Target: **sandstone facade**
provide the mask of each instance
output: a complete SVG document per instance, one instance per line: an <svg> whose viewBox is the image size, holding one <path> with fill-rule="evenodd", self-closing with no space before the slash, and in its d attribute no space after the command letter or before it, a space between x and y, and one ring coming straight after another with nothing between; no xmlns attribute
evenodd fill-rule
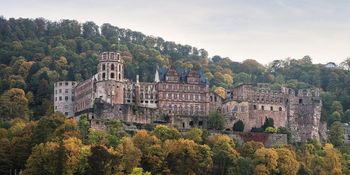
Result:
<svg viewBox="0 0 350 175"><path fill-rule="evenodd" d="M135 83L124 78L124 62L119 53L111 52L103 52L97 68L98 73L89 79L69 87L73 101L66 104L54 102L58 106L56 111L65 112L61 106L68 105L72 106L71 113L78 117L83 114L88 116L91 122L91 126L98 128L103 128L103 122L107 120L119 120L130 123L150 124L155 123L167 123L182 129L188 129L194 127L206 128L210 112L221 112L225 118L225 130L232 130L234 123L240 120L245 124L244 131L248 132L253 128L262 127L266 118L273 118L275 127L286 127L290 129L294 141L302 142L312 139L322 140L325 136L325 125L320 121L322 102L320 98L318 89L296 90L283 87L279 89L272 89L269 84L260 83L256 87L246 84L239 86L227 91L226 100L210 91L208 82L203 73L199 71L172 67L156 69L154 82L139 82L138 75ZM63 95L56 92L60 88L59 84L65 82L57 82L55 86L55 98Z"/></svg>

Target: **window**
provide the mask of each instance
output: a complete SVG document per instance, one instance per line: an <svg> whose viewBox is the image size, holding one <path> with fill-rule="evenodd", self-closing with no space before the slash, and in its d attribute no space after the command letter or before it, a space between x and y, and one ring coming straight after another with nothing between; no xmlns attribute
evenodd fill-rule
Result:
<svg viewBox="0 0 350 175"><path fill-rule="evenodd" d="M271 105L270 110L273 111L273 106L272 107Z"/></svg>
<svg viewBox="0 0 350 175"><path fill-rule="evenodd" d="M67 89L65 89L65 93L68 93L70 91Z"/></svg>
<svg viewBox="0 0 350 175"><path fill-rule="evenodd" d="M63 113L67 116L68 116L68 112Z"/></svg>
<svg viewBox="0 0 350 175"><path fill-rule="evenodd" d="M299 99L299 104L302 104L303 103L303 99Z"/></svg>
<svg viewBox="0 0 350 175"><path fill-rule="evenodd" d="M62 101L62 97L60 95L59 100L60 101Z"/></svg>
<svg viewBox="0 0 350 175"><path fill-rule="evenodd" d="M74 96L73 97L72 95L71 100L74 101Z"/></svg>
<svg viewBox="0 0 350 175"><path fill-rule="evenodd" d="M59 93L62 93L62 89L59 89Z"/></svg>
<svg viewBox="0 0 350 175"><path fill-rule="evenodd" d="M111 70L114 70L115 68L114 64L111 65Z"/></svg>
<svg viewBox="0 0 350 175"><path fill-rule="evenodd" d="M59 86L62 86L62 83L60 81Z"/></svg>
<svg viewBox="0 0 350 175"><path fill-rule="evenodd" d="M105 79L105 73L102 73L102 79Z"/></svg>
<svg viewBox="0 0 350 175"><path fill-rule="evenodd" d="M110 78L114 78L114 73L111 73Z"/></svg>
<svg viewBox="0 0 350 175"><path fill-rule="evenodd" d="M106 68L105 64L102 64L102 70L104 71Z"/></svg>
<svg viewBox="0 0 350 175"><path fill-rule="evenodd" d="M256 110L257 108L257 106L255 105L253 105L253 109Z"/></svg>
<svg viewBox="0 0 350 175"><path fill-rule="evenodd" d="M264 110L264 106L261 106L261 110Z"/></svg>
<svg viewBox="0 0 350 175"><path fill-rule="evenodd" d="M121 74L119 72L119 80L121 80Z"/></svg>
<svg viewBox="0 0 350 175"><path fill-rule="evenodd" d="M279 107L279 111L282 111L282 107Z"/></svg>
<svg viewBox="0 0 350 175"><path fill-rule="evenodd" d="M68 82L65 82L65 85L68 86Z"/></svg>
<svg viewBox="0 0 350 175"><path fill-rule="evenodd" d="M65 96L65 101L68 101L68 96Z"/></svg>
<svg viewBox="0 0 350 175"><path fill-rule="evenodd" d="M55 101L57 101L57 97L55 97Z"/></svg>
<svg viewBox="0 0 350 175"><path fill-rule="evenodd" d="M203 121L199 121L198 124L200 126L204 125L203 124Z"/></svg>

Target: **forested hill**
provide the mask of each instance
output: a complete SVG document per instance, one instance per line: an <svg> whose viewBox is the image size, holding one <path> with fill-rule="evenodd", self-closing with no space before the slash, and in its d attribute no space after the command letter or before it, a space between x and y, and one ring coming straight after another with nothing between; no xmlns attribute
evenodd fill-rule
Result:
<svg viewBox="0 0 350 175"><path fill-rule="evenodd" d="M95 73L98 60L98 54L102 51L120 50L126 59L125 78L134 79L138 73L142 81L152 81L156 65L163 66L175 65L180 67L200 69L204 71L214 90L221 94L224 90L218 87L228 88L243 83L270 82L277 88L282 85L294 88L320 87L324 90L322 94L324 107L323 119L331 122L340 118L344 121L350 121L350 111L346 112L346 109L350 108L350 74L348 70L350 63L350 59L344 59L343 67L328 68L322 65L312 63L312 59L308 56L298 59L291 59L277 60L265 66L252 59L248 59L242 62L235 62L230 59L217 56L209 58L206 50L187 45L178 44L158 37L148 36L142 33L117 27L107 23L99 26L92 22L80 23L74 20L49 21L43 18L31 19L21 18L17 19L0 17L0 93L2 94L0 102L0 113L8 105L6 99L11 94L8 90L15 88L23 89L26 100L29 104L28 115L39 117L52 110L52 91L54 82L60 80L73 80L80 81L88 78ZM333 113L338 112L340 117Z"/></svg>

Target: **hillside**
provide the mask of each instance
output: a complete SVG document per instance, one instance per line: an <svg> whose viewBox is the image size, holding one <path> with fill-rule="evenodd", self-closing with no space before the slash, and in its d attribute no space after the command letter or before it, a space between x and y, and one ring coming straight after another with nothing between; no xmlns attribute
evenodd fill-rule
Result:
<svg viewBox="0 0 350 175"><path fill-rule="evenodd" d="M175 65L180 67L200 69L204 71L214 90L222 94L222 89L216 87L230 88L241 83L250 83L265 82L272 83L276 89L282 85L294 88L319 87L323 90L322 94L324 110L323 120L327 120L331 124L338 116L333 112L339 112L341 120L345 122L350 122L350 111L346 110L350 108L350 73L347 69L350 64L349 59L344 61L343 67L329 68L322 65L312 63L312 59L308 55L300 59L291 59L277 60L265 66L260 64L255 60L249 59L242 62L235 62L230 59L217 56L209 58L206 50L187 45L178 44L158 37L148 36L143 33L117 27L107 23L99 26L92 22L80 23L74 20L49 21L43 18L31 19L12 19L0 18L0 90L1 94L12 88L18 88L23 89L29 105L28 115L35 119L39 118L52 110L52 100L53 82L60 80L84 80L95 73L99 53L103 51L120 50L126 59L125 78L134 79L138 73L142 81L152 81L156 66L166 66ZM5 116L4 108L8 105L2 96L0 103L0 115Z"/></svg>

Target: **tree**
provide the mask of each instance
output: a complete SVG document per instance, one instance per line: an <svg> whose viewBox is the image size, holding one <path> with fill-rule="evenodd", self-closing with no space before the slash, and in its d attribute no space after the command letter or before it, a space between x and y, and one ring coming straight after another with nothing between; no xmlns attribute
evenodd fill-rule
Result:
<svg viewBox="0 0 350 175"><path fill-rule="evenodd" d="M269 127L268 126L265 130L266 133L277 133L277 128Z"/></svg>
<svg viewBox="0 0 350 175"><path fill-rule="evenodd" d="M34 144L44 143L49 140L54 138L55 136L55 132L60 126L64 124L65 120L65 116L64 115L59 113L56 113L54 114L42 117L38 122L34 129L33 134L33 140Z"/></svg>
<svg viewBox="0 0 350 175"><path fill-rule="evenodd" d="M84 116L81 116L78 123L78 127L80 131L82 137L82 141L85 143L87 142L88 132L89 132L90 124L88 120L87 121L87 116L83 115Z"/></svg>
<svg viewBox="0 0 350 175"><path fill-rule="evenodd" d="M329 144L327 144L324 146L325 154L325 164L324 164L327 174L331 174L338 175L342 174L342 170L341 166L340 157L341 156L338 152L338 151L333 148L333 145Z"/></svg>
<svg viewBox="0 0 350 175"><path fill-rule="evenodd" d="M29 116L28 100L25 95L25 92L21 89L16 88L12 88L1 95L0 100L0 117L3 119L13 119L18 117L23 118L28 118Z"/></svg>
<svg viewBox="0 0 350 175"><path fill-rule="evenodd" d="M153 132L154 135L158 138L163 141L170 139L179 139L181 136L180 132L175 128L164 126L166 125L157 125Z"/></svg>
<svg viewBox="0 0 350 175"><path fill-rule="evenodd" d="M238 121L234 123L233 127L233 131L243 132L244 130L244 124L242 120L238 120Z"/></svg>
<svg viewBox="0 0 350 175"><path fill-rule="evenodd" d="M343 124L338 121L337 121L332 124L328 133L329 140L334 146L339 147L337 146L342 146L344 143L344 133Z"/></svg>
<svg viewBox="0 0 350 175"><path fill-rule="evenodd" d="M12 163L10 155L10 151L11 145L10 141L6 138L0 138L0 174L9 174L11 170L12 166Z"/></svg>
<svg viewBox="0 0 350 175"><path fill-rule="evenodd" d="M336 112L339 112L342 116L343 112L343 107L340 101L333 101L331 108L332 112L338 111Z"/></svg>
<svg viewBox="0 0 350 175"><path fill-rule="evenodd" d="M350 121L350 109L349 109L345 111L344 116L342 119L343 119L342 122L347 123L349 123Z"/></svg>
<svg viewBox="0 0 350 175"><path fill-rule="evenodd" d="M275 149L271 148L261 148L257 150L256 151L254 156L255 168L255 173L258 174L266 174L266 175L275 173L276 171L277 173L278 161L277 163L278 157L278 155Z"/></svg>
<svg viewBox="0 0 350 175"><path fill-rule="evenodd" d="M208 129L211 129L220 130L224 129L224 119L222 115L220 113L216 112L213 112L209 114L208 125Z"/></svg>
<svg viewBox="0 0 350 175"><path fill-rule="evenodd" d="M167 154L166 161L171 174L208 174L212 167L212 154L209 147L206 145L198 145L193 140L182 139L175 140L166 140L164 144L164 148Z"/></svg>
<svg viewBox="0 0 350 175"><path fill-rule="evenodd" d="M148 171L150 171L154 174L161 173L164 168L165 164L164 160L165 158L165 153L161 146L161 141L155 136L151 135L145 130L140 130L134 135L132 139L135 146L142 152L141 163L142 168Z"/></svg>
<svg viewBox="0 0 350 175"><path fill-rule="evenodd" d="M232 139L225 135L216 135L211 137L210 136L208 143L212 150L213 154L214 173L217 174L227 174L230 166L234 165L238 159L239 155L239 154L234 148L235 146Z"/></svg>
<svg viewBox="0 0 350 175"><path fill-rule="evenodd" d="M214 90L214 92L220 96L220 97L225 98L226 94L225 93L225 88L221 87L216 87Z"/></svg>
<svg viewBox="0 0 350 175"><path fill-rule="evenodd" d="M112 150L102 145L95 145L91 147L91 154L88 158L88 162L89 166L86 174L91 175L111 175L116 173L116 170L113 170L116 168L117 164L119 161L117 157Z"/></svg>
<svg viewBox="0 0 350 175"><path fill-rule="evenodd" d="M274 120L271 118L265 118L265 121L261 128L265 131L266 128L270 127L274 128Z"/></svg>
<svg viewBox="0 0 350 175"><path fill-rule="evenodd" d="M254 158L255 151L259 149L264 147L264 146L261 142L249 141L248 142L244 142L240 149L240 152L243 157L246 157L252 159Z"/></svg>
<svg viewBox="0 0 350 175"><path fill-rule="evenodd" d="M297 161L295 153L290 150L286 148L278 148L276 149L278 156L278 161L277 159L278 165L278 170L279 174L290 175L296 175L298 171L299 167L299 162Z"/></svg>
<svg viewBox="0 0 350 175"><path fill-rule="evenodd" d="M34 147L32 153L27 161L26 168L23 173L24 175L39 174L74 174L78 172L84 173L87 166L87 157L89 154L89 147L83 145L80 139L79 139L73 137L63 140L63 142L52 142L42 143Z"/></svg>
<svg viewBox="0 0 350 175"><path fill-rule="evenodd" d="M197 128L191 128L190 130L185 133L184 134L184 138L191 140L192 140L197 143L198 143L198 144L202 142L202 138L203 132L201 129Z"/></svg>
<svg viewBox="0 0 350 175"><path fill-rule="evenodd" d="M133 168L133 169L130 175L151 175L151 173L149 172L144 172L142 168Z"/></svg>
<svg viewBox="0 0 350 175"><path fill-rule="evenodd" d="M127 173L131 173L132 170L140 165L142 155L140 150L135 146L130 138L126 137L124 137L119 145L117 146L116 151L118 158L120 161L118 167L118 171L121 172Z"/></svg>

